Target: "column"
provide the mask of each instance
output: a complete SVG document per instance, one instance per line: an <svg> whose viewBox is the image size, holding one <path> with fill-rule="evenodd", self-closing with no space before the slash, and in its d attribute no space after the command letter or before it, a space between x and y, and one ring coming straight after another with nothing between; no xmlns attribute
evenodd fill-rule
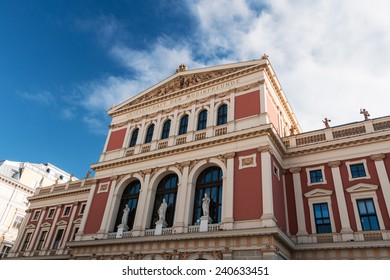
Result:
<svg viewBox="0 0 390 280"><path fill-rule="evenodd" d="M213 135L215 124L215 118L214 114L215 110L215 96L211 96L210 105L210 110L208 111L207 118L206 133L206 137L212 137Z"/></svg>
<svg viewBox="0 0 390 280"><path fill-rule="evenodd" d="M228 111L228 117L227 121L228 125L227 130L228 133L233 132L235 129L235 122L234 118L235 108L235 93L236 89L235 89L231 91L230 98L230 105Z"/></svg>
<svg viewBox="0 0 390 280"><path fill-rule="evenodd" d="M87 219L89 215L90 209L95 192L97 185L97 181L96 179L92 179L93 184L91 187L87 202L85 209L80 225L80 227L77 234L76 235L75 241L80 241L82 236L84 235L84 230L86 222Z"/></svg>
<svg viewBox="0 0 390 280"><path fill-rule="evenodd" d="M196 114L196 102L193 102L191 108L191 112L189 115L188 125L187 130L187 142L192 141L193 139L194 132L196 128L195 124Z"/></svg>
<svg viewBox="0 0 390 280"><path fill-rule="evenodd" d="M141 186L138 200L136 213L133 225L132 234L132 236L140 236L142 232L145 228L142 223L142 219L145 212L147 212L146 207L148 189L150 177L150 173L146 174L144 179L142 183L141 181Z"/></svg>
<svg viewBox="0 0 390 280"><path fill-rule="evenodd" d="M335 191L337 202L338 209L340 214L342 239L346 241L353 239L352 229L351 229L346 203L343 186L341 177L340 168L339 170L340 161L333 161L328 163L328 166L331 167L332 174Z"/></svg>
<svg viewBox="0 0 390 280"><path fill-rule="evenodd" d="M287 170L283 169L282 174L283 191L284 201L285 212L286 226L286 231L289 235L290 234L289 223L288 209L287 198L287 193L285 179L285 175L286 171Z"/></svg>
<svg viewBox="0 0 390 280"><path fill-rule="evenodd" d="M44 242L44 244L42 250L43 251L50 249L49 247L50 245L51 240L52 242L52 237L56 228L56 224L58 220L58 219L63 207L63 205L59 205L56 210L56 213L53 220L52 219L51 227L46 237L46 239Z"/></svg>
<svg viewBox="0 0 390 280"><path fill-rule="evenodd" d="M105 210L103 215L99 231L98 230L96 238L103 238L103 235L108 232L110 225L110 221L112 217L114 208L113 205L114 201L113 199L118 177L119 176L114 176L110 178L111 181L109 194L108 196L106 205L108 206ZM116 231L116 229L113 230Z"/></svg>
<svg viewBox="0 0 390 280"><path fill-rule="evenodd" d="M385 158L385 154L375 154L377 155L373 155L370 157L375 163L375 164L379 179L383 194L385 200L386 206L389 215L390 217L390 184L385 165L383 159Z"/></svg>
<svg viewBox="0 0 390 280"><path fill-rule="evenodd" d="M178 186L178 190L176 202L176 206L174 222L174 226L176 233L183 233L186 226L185 221L185 211L189 204L190 205L186 199L187 198L188 186L188 180L190 161L186 161L182 163L181 162L179 170L180 169L182 168L182 177Z"/></svg>
<svg viewBox="0 0 390 280"><path fill-rule="evenodd" d="M139 224L138 225L139 221L137 221L137 226L141 227L142 232L147 226L148 228L147 224L149 216L149 210L150 206L152 198L152 197L155 193L155 192L150 184L151 171L153 170L149 169L142 172L145 174L144 180L145 192L143 190L142 194L142 198L140 195L140 198L139 205L143 205L144 207L142 210L140 219L141 223ZM151 212L153 209L150 210ZM154 198L153 201L154 203Z"/></svg>
<svg viewBox="0 0 390 280"><path fill-rule="evenodd" d="M295 197L296 211L298 230L297 235L299 240L299 236L307 236L308 234L306 228L305 220L305 216L303 204L302 188L300 174L301 170L300 166L295 168L291 168L290 171L293 175L294 195Z"/></svg>
<svg viewBox="0 0 390 280"><path fill-rule="evenodd" d="M39 230L43 220L46 213L46 207L41 210L41 211L38 222L32 237L28 246L26 249L26 251L30 251L32 250L34 245L35 245L35 241L38 235Z"/></svg>
<svg viewBox="0 0 390 280"><path fill-rule="evenodd" d="M263 214L261 218L263 228L264 227L276 227L276 220L274 216L273 201L273 194L272 173L271 150L269 146L263 146L258 149L261 155L261 165L262 187L262 194Z"/></svg>
<svg viewBox="0 0 390 280"><path fill-rule="evenodd" d="M222 228L225 230L232 230L234 222L233 215L233 210L234 188L234 162L235 152L223 155L226 160L227 174L224 174L223 176L222 205Z"/></svg>

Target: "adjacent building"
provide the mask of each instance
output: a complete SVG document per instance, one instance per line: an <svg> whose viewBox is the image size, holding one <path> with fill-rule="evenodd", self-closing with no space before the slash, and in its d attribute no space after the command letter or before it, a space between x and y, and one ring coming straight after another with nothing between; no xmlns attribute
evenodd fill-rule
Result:
<svg viewBox="0 0 390 280"><path fill-rule="evenodd" d="M367 113L363 121L303 133L267 56L257 60L192 70L182 65L172 76L107 111L112 120L99 162L91 165L95 173L93 178L41 188L30 200L31 204L16 245L10 252L10 257L36 259L247 259L390 259L390 117L368 119Z"/></svg>
<svg viewBox="0 0 390 280"><path fill-rule="evenodd" d="M0 258L6 257L13 245L26 214L29 203L28 198L33 195L35 191L38 187L52 185L59 183L77 179L70 174L49 163L43 164L37 164L25 162L19 162L4 160L0 162Z"/></svg>

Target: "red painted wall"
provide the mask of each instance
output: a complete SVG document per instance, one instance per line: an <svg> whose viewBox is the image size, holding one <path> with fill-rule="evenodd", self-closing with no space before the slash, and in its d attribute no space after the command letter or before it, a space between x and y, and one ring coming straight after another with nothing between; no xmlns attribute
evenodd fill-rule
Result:
<svg viewBox="0 0 390 280"><path fill-rule="evenodd" d="M267 93L266 97L267 107L267 112L269 116L270 120L274 126L277 132L280 133L279 122L279 114L269 95Z"/></svg>
<svg viewBox="0 0 390 280"><path fill-rule="evenodd" d="M124 139L126 134L126 128L118 130L111 132L111 133L106 150L107 152L113 150L122 148Z"/></svg>
<svg viewBox="0 0 390 280"><path fill-rule="evenodd" d="M102 180L98 180L97 184L90 208L86 222L85 226L84 231L85 234L89 234L96 233L100 228L103 217L107 202L109 192L110 192L111 183L110 184L107 191L98 193L97 192L99 188L99 184L111 181L108 179L100 179Z"/></svg>
<svg viewBox="0 0 390 280"><path fill-rule="evenodd" d="M306 231L310 234L312 233L311 229L310 212L308 201L304 194L318 188L332 191L331 200L331 204L333 215L334 220L336 229L332 229L339 233L341 230L341 223L340 216L337 204L337 200L334 187L333 178L332 174L331 169L325 162L323 165L324 169L326 184L315 184L308 187L308 174L307 169L312 167L316 168L316 167L320 168L321 165L307 166L304 168L302 168L301 175L301 180L303 200L305 216Z"/></svg>
<svg viewBox="0 0 390 280"><path fill-rule="evenodd" d="M375 162L368 157L358 158L347 160L350 161L357 161L362 159L366 159L368 171L370 175L370 179L361 179L350 181L348 177L348 166L344 163L347 161L342 161L340 166L340 170L342 179L348 212L349 217L351 225L351 228L355 231L357 230L356 219L354 214L352 202L350 194L345 190L359 183L364 183L377 185L379 186L376 192L378 198L378 202L385 226L386 229L390 229L390 221L389 214L386 207L382 190L376 169Z"/></svg>
<svg viewBox="0 0 390 280"><path fill-rule="evenodd" d="M273 196L273 200L274 214L277 221L277 223L281 229L285 232L287 231L286 221L285 208L284 191L283 186L282 169L280 165L274 156L272 156L272 174ZM279 180L278 177L273 173L274 163L279 170Z"/></svg>
<svg viewBox="0 0 390 280"><path fill-rule="evenodd" d="M298 230L296 212L295 196L294 192L293 177L292 173L290 171L286 171L285 176L286 197L287 203L288 214L289 230L290 234L294 235L296 234Z"/></svg>
<svg viewBox="0 0 390 280"><path fill-rule="evenodd" d="M253 92L241 95L235 97L235 119L239 119L251 116L260 114L260 91L258 90Z"/></svg>
<svg viewBox="0 0 390 280"><path fill-rule="evenodd" d="M260 155L257 149L254 149L236 153L234 171L234 208L233 213L235 221L239 221L255 219L260 219L263 213L262 198L262 191L261 184L262 180L261 175L261 162ZM257 166L245 168L240 170L239 167L239 156L244 156L251 155L256 153L256 160Z"/></svg>

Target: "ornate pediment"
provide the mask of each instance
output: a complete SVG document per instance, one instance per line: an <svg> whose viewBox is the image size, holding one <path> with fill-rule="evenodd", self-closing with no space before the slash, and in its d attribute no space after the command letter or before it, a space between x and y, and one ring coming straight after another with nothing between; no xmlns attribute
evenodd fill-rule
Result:
<svg viewBox="0 0 390 280"><path fill-rule="evenodd" d="M34 224L28 224L30 225L26 226L26 229L35 229L36 227L36 225Z"/></svg>
<svg viewBox="0 0 390 280"><path fill-rule="evenodd" d="M332 195L332 191L330 190L328 190L317 188L304 194L306 198L320 197L324 196L328 196Z"/></svg>
<svg viewBox="0 0 390 280"><path fill-rule="evenodd" d="M378 189L378 186L376 185L363 183L359 183L347 189L347 192L351 193L360 192L370 191L374 191Z"/></svg>
<svg viewBox="0 0 390 280"><path fill-rule="evenodd" d="M48 222L44 222L46 223L41 224L41 228L48 227L52 226L50 225L52 224Z"/></svg>
<svg viewBox="0 0 390 280"><path fill-rule="evenodd" d="M57 226L66 225L68 224L68 222L64 220L62 220L56 223Z"/></svg>
<svg viewBox="0 0 390 280"><path fill-rule="evenodd" d="M258 60L245 63L237 63L230 66L237 66L228 68L224 67L214 67L210 71L205 71L201 69L195 70L187 70L183 68L179 72L179 70L172 76L145 91L117 106L112 108L108 113L113 114L117 112L142 103L148 101L169 95L176 92L192 88L207 82L213 81L223 77L260 64Z"/></svg>

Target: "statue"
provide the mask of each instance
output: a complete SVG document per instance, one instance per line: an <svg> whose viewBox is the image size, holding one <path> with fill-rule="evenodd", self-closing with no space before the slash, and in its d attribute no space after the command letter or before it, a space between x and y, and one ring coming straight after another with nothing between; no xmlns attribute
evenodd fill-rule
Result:
<svg viewBox="0 0 390 280"><path fill-rule="evenodd" d="M363 114L366 121L367 120L368 120L369 115L370 116L369 112L365 109L360 109L360 114Z"/></svg>
<svg viewBox="0 0 390 280"><path fill-rule="evenodd" d="M294 125L291 125L290 130L290 135L294 135L295 130Z"/></svg>
<svg viewBox="0 0 390 280"><path fill-rule="evenodd" d="M165 198L164 198L158 210L159 220L161 221L165 221L165 217L166 213L167 205Z"/></svg>
<svg viewBox="0 0 390 280"><path fill-rule="evenodd" d="M207 194L206 192L204 195L204 198L202 200L202 204L203 216L209 216L209 211L210 199Z"/></svg>
<svg viewBox="0 0 390 280"><path fill-rule="evenodd" d="M129 212L130 208L129 210L128 205L127 203L125 207L123 210L123 212L121 224L126 225L127 225Z"/></svg>
<svg viewBox="0 0 390 280"><path fill-rule="evenodd" d="M326 128L327 128L331 127L329 126L329 122L331 122L331 120L327 118L326 117L323 121L323 123L324 123Z"/></svg>

